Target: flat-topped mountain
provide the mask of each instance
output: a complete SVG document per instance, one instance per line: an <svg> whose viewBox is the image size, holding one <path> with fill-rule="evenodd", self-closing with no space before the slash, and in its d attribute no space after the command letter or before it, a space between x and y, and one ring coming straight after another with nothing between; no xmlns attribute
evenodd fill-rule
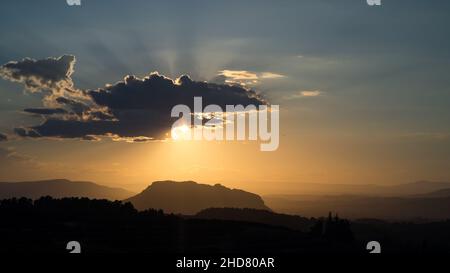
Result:
<svg viewBox="0 0 450 273"><path fill-rule="evenodd" d="M151 208L156 209L161 209L168 213L191 215L195 214L206 208L222 208L226 207L231 208L248 208L270 210L265 204L260 196L252 193L237 189L231 189L218 184L213 186L204 184L200 184L192 181L179 182L169 181L158 181L153 183L143 191L135 196L125 200L130 202L139 210L143 210Z"/></svg>
<svg viewBox="0 0 450 273"><path fill-rule="evenodd" d="M0 199L4 199L16 197L17 198L24 197L32 199L37 199L43 196L50 196L54 198L73 197L86 197L96 199L123 200L125 198L132 196L134 193L128 191L120 188L114 188L100 185L92 182L78 181L72 181L65 179L55 179L53 180L32 181L22 182L0 182Z"/></svg>

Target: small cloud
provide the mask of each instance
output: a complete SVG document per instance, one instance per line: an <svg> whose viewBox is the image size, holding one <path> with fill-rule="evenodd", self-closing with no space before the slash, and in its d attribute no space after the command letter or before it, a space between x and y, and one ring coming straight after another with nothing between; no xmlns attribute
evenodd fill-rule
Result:
<svg viewBox="0 0 450 273"><path fill-rule="evenodd" d="M66 114L67 112L67 111L61 108L27 108L23 110L24 112L33 114L42 115L47 115L62 114Z"/></svg>
<svg viewBox="0 0 450 273"><path fill-rule="evenodd" d="M115 141L124 141L130 143L142 143L151 141L156 140L153 138L144 136L130 137L126 137L112 136L112 140Z"/></svg>
<svg viewBox="0 0 450 273"><path fill-rule="evenodd" d="M32 169L40 169L43 165L42 161L38 161L35 157L20 153L13 147L8 147L4 148L0 147L0 172L6 173L12 169L16 169L18 168L25 171Z"/></svg>
<svg viewBox="0 0 450 273"><path fill-rule="evenodd" d="M314 97L319 96L323 93L320 92L322 91L316 90L312 91L301 91L300 94L302 97Z"/></svg>
<svg viewBox="0 0 450 273"><path fill-rule="evenodd" d="M285 76L280 74L269 72L264 72L262 73L261 73L260 77L264 79L273 79L284 78Z"/></svg>
<svg viewBox="0 0 450 273"><path fill-rule="evenodd" d="M295 93L291 95L286 96L285 99L297 99L315 97L322 96L323 94L323 92L319 90L304 90Z"/></svg>
<svg viewBox="0 0 450 273"><path fill-rule="evenodd" d="M222 75L228 78L235 80L257 80L258 78L257 74L255 73L244 70L222 70L221 72L220 70L218 75Z"/></svg>
<svg viewBox="0 0 450 273"><path fill-rule="evenodd" d="M86 135L80 138L83 140L88 141L100 141L101 139L101 138L94 135Z"/></svg>
<svg viewBox="0 0 450 273"><path fill-rule="evenodd" d="M220 70L218 74L217 78L222 80L224 83L233 84L239 84L244 86L249 85L253 85L259 83L259 80L266 79L278 79L287 77L281 74L272 72L255 72L244 70Z"/></svg>

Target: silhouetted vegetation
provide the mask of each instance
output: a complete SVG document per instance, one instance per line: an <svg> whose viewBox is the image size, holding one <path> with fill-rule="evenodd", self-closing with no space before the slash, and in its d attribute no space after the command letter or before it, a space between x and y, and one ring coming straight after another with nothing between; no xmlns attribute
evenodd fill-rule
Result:
<svg viewBox="0 0 450 273"><path fill-rule="evenodd" d="M241 214L242 220L236 219L223 220L211 219L202 219L166 214L161 210L152 210L138 211L130 203L114 202L106 200L94 200L86 198L72 198L54 199L50 197L43 197L35 201L25 198L0 200L0 252L55 252L65 253L67 241L80 241L84 253L109 253L114 252L151 253L207 253L212 254L225 253L278 254L323 253L366 253L365 244L371 240L379 240L383 247L383 252L391 253L408 251L421 253L448 252L450 221L424 224L399 223L395 224L379 221L350 222L330 214L328 218L310 219L312 226L311 230L307 232L296 230L296 221L302 222L305 218L249 209L240 210L232 209L214 209L203 211L203 215L212 213L224 218Z"/></svg>
<svg viewBox="0 0 450 273"><path fill-rule="evenodd" d="M72 181L65 179L54 179L50 180L33 181L17 182L0 182L0 199L27 197L25 198L37 199L43 196L51 196L55 198L78 197L84 197L96 199L122 200L133 195L133 193L120 188L114 188L101 185L92 182L82 181Z"/></svg>
<svg viewBox="0 0 450 273"><path fill-rule="evenodd" d="M392 253L409 253L432 254L441 254L443 253L450 254L450 220L435 222L424 222L420 223L414 222L394 222L394 223L372 219L368 220L359 220L351 222L351 227L354 232L356 240L361 241L375 240L380 242L383 248L383 252Z"/></svg>
<svg viewBox="0 0 450 273"><path fill-rule="evenodd" d="M311 229L311 233L315 236L323 237L330 241L335 242L353 242L354 240L353 234L350 227L350 222L344 219L340 219L337 214L333 217L331 212L330 212L327 219L319 219L316 223Z"/></svg>
<svg viewBox="0 0 450 273"><path fill-rule="evenodd" d="M4 200L0 201L0 216L2 220L0 224L0 251L7 252L66 252L65 248L67 241L77 240L83 245L83 252L97 253L104 252L153 252L162 253L166 252L215 253L239 253L243 252L260 253L277 253L320 252L327 251L328 245L327 241L321 238L317 238L305 233L285 228L253 223L233 221L194 219L187 219L171 214L165 214L160 210L137 211L130 203L113 202L105 200L93 200L86 198L72 198L54 199L50 197L43 197L34 201L25 198ZM355 247L345 251L358 251Z"/></svg>
<svg viewBox="0 0 450 273"><path fill-rule="evenodd" d="M291 215L275 213L271 211L246 208L208 208L196 214L194 218L205 219L212 219L227 220L247 222L260 223L269 225L286 227L292 229L306 232L310 230L312 226L314 226L317 220L313 218L307 218L295 215Z"/></svg>

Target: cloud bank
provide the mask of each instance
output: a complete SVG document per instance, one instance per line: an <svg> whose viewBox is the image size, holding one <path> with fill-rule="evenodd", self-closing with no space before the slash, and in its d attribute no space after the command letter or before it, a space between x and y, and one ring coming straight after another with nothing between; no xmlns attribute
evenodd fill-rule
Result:
<svg viewBox="0 0 450 273"><path fill-rule="evenodd" d="M98 140L101 135L129 141L141 142L153 139L165 139L174 121L170 114L172 107L178 104L187 105L193 109L194 96L201 96L204 105L215 104L225 108L225 105L257 105L267 104L266 100L254 91L247 89L242 86L194 81L186 74L176 79L172 79L154 72L143 78L130 75L125 76L123 80L114 84L91 90L82 90L74 89L71 76L74 71L75 56L65 55L58 58L49 58L42 60L25 59L18 62L10 62L0 67L2 77L8 80L23 83L28 91L37 92L48 89L51 93L44 100L45 105L50 104L54 107L34 108L26 108L24 112L43 116L44 120L40 125L15 129L15 133L22 137L38 138L42 137L61 138L77 138L87 140ZM61 89L68 90L70 92L61 92Z"/></svg>

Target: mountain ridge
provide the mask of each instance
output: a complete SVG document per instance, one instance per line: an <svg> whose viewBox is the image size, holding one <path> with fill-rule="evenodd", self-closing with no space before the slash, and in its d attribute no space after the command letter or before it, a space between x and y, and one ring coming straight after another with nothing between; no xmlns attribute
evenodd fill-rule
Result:
<svg viewBox="0 0 450 273"><path fill-rule="evenodd" d="M66 179L49 179L45 180L28 181L10 182L0 182L0 199L25 197L32 199L36 199L43 196L51 196L55 198L70 197L85 197L98 199L121 200L133 195L133 192L120 188L101 185L90 181L73 181Z"/></svg>
<svg viewBox="0 0 450 273"><path fill-rule="evenodd" d="M288 194L278 193L280 194L265 194L264 197L294 197L304 195L357 195L393 197L396 196L404 196L420 194L425 194L447 188L450 188L450 182L440 181L434 181L420 180L418 181L391 185L379 184L335 184L313 183L298 183L297 186L298 190L294 193Z"/></svg>
<svg viewBox="0 0 450 273"><path fill-rule="evenodd" d="M127 202L131 202L136 209L140 210L151 209L162 209L166 212L173 213L191 215L195 214L204 209L214 207L256 208L255 209L271 210L264 203L263 199L259 195L238 189L231 189L219 184L211 185L198 183L193 181L185 181L177 182L169 180L164 181L155 181L139 194L138 194L123 201Z"/></svg>

